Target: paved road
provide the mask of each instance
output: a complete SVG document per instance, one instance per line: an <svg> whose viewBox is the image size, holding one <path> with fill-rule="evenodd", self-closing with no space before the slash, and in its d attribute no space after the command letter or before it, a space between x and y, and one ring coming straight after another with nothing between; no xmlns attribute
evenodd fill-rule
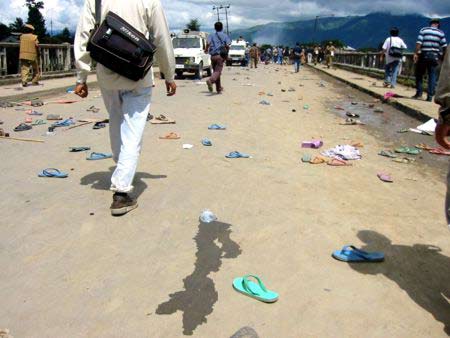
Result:
<svg viewBox="0 0 450 338"><path fill-rule="evenodd" d="M367 106L373 99L310 69L291 75L291 68L269 66L250 71L238 68L225 69L223 95L208 95L205 85L182 79L177 97L166 98L162 81L154 90L153 114L164 114L177 120L175 126L149 126L145 134L144 147L135 184L140 207L120 219L109 216L111 194L108 190L113 161L85 161L85 154L68 153L68 146L91 146L94 151L109 151L108 129L92 130L90 125L46 136L44 125L19 135L44 139L42 144L0 140L1 167L0 308L0 327L9 328L15 337L180 337L240 337L247 336L279 337L446 337L450 326L450 235L443 216L446 160L423 153L413 165L399 164L377 155L380 149L421 142L433 144L431 136L396 134L398 126L414 127L419 123L386 106L384 114L375 115ZM300 149L299 142L321 136L327 149L352 140L364 143L363 159L345 168L300 163L303 153L318 154L317 150ZM231 289L233 278L249 273L258 274L281 298L271 306L245 297ZM88 99L71 105L46 104L41 111L79 118L106 116L98 91L93 91ZM329 254L347 244L385 252L385 263L350 265L333 260ZM360 113L367 126L340 126L344 112L332 109L337 103ZM11 108L0 111L5 129L11 130L26 114ZM57 167L71 174L67 179L45 179L35 176L45 167ZM218 215L218 223L200 224L198 216L206 207ZM223 155L234 150L252 154L252 159L227 160ZM382 170L392 174L393 184L382 183L375 175ZM157 137L171 131L181 134L181 140L165 141ZM207 131L211 123L226 124L227 131ZM209 136L214 146L204 148L199 141ZM91 104L102 108L98 114L85 112ZM181 149L184 142L195 145L191 150ZM271 106L259 105L261 99L270 100Z"/></svg>

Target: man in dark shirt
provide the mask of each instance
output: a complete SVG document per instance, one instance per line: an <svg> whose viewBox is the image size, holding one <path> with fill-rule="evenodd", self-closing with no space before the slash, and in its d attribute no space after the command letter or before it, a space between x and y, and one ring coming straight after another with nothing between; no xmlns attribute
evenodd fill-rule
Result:
<svg viewBox="0 0 450 338"><path fill-rule="evenodd" d="M297 41L296 45L293 50L293 54L294 70L296 73L299 72L300 68L300 64L301 58L302 50L299 43Z"/></svg>
<svg viewBox="0 0 450 338"><path fill-rule="evenodd" d="M207 44L204 52L211 54L211 60L213 71L212 76L206 81L208 89L212 94L213 90L213 84L215 84L217 93L221 95L223 88L221 85L221 74L223 69L223 65L227 58L227 54L223 53L223 49L229 50L231 42L230 38L226 34L222 32L223 28L223 24L220 22L216 22L214 26L216 33L212 34L208 36Z"/></svg>

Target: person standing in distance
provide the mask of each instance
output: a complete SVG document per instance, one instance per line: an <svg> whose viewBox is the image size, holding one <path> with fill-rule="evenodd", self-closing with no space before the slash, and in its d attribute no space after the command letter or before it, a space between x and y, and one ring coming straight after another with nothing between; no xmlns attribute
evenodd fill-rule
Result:
<svg viewBox="0 0 450 338"><path fill-rule="evenodd" d="M213 84L215 84L217 93L221 95L223 88L221 85L221 74L223 69L223 65L227 58L228 51L230 47L231 39L223 32L223 24L220 22L216 22L214 26L216 33L208 35L207 43L205 49L205 53L209 53L211 56L211 60L213 71L213 73L210 78L206 81L209 92L213 93Z"/></svg>
<svg viewBox="0 0 450 338"><path fill-rule="evenodd" d="M96 69L98 82L106 108L109 114L109 132L113 158L116 163L116 167L112 175L110 190L114 191L111 212L114 216L122 215L136 208L138 203L129 194L133 189L133 180L136 172L139 156L141 151L143 134L150 109L153 83L153 70L150 70L144 78L138 81L130 80L105 67L98 63ZM176 85L174 81L175 61L171 39L165 15L160 0L129 0L125 1L103 0L101 8L101 19L105 18L107 13L111 11L120 16L148 38L152 39L157 48L155 56L161 72L165 73L167 94L172 97L176 92ZM87 76L91 69L92 60L87 48L90 33L95 27L95 0L86 0L78 24L74 45L77 70L77 81L75 92L78 96L84 98L88 96Z"/></svg>
<svg viewBox="0 0 450 338"><path fill-rule="evenodd" d="M21 70L22 86L27 87L30 75L31 68L33 73L32 81L32 85L38 85L39 83L40 72L39 69L39 44L38 37L34 33L35 27L29 24L25 24L23 29L23 33L20 37L20 50L19 55Z"/></svg>
<svg viewBox="0 0 450 338"><path fill-rule="evenodd" d="M439 59L442 59L447 45L444 32L440 28L440 19L431 19L429 27L422 28L419 33L416 45L416 50L414 56L414 62L416 65L415 71L416 83L416 93L412 98L417 99L421 98L423 94L423 78L426 72L428 75L427 101L431 102L434 95L436 80L436 70L439 63Z"/></svg>

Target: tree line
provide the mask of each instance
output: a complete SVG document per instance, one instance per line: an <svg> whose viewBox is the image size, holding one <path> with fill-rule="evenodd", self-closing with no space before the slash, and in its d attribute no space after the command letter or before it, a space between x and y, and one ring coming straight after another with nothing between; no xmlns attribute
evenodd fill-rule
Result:
<svg viewBox="0 0 450 338"><path fill-rule="evenodd" d="M13 22L8 25L0 22L0 40L2 40L14 33L22 33L25 23L33 25L35 29L35 33L41 43L73 43L74 39L74 34L66 27L59 33L55 35L50 35L47 30L46 25L46 21L41 12L44 7L44 2L37 0L25 0L25 5L28 9L28 16L26 22L18 16Z"/></svg>

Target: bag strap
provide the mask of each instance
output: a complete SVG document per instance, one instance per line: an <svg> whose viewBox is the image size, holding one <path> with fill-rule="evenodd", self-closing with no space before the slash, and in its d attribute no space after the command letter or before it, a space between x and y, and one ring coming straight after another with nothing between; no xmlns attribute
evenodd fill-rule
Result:
<svg viewBox="0 0 450 338"><path fill-rule="evenodd" d="M101 17L101 0L95 0L95 20L96 26L98 26L100 25Z"/></svg>
<svg viewBox="0 0 450 338"><path fill-rule="evenodd" d="M223 41L220 37L217 31L216 34L221 44L222 47L224 45Z"/></svg>

